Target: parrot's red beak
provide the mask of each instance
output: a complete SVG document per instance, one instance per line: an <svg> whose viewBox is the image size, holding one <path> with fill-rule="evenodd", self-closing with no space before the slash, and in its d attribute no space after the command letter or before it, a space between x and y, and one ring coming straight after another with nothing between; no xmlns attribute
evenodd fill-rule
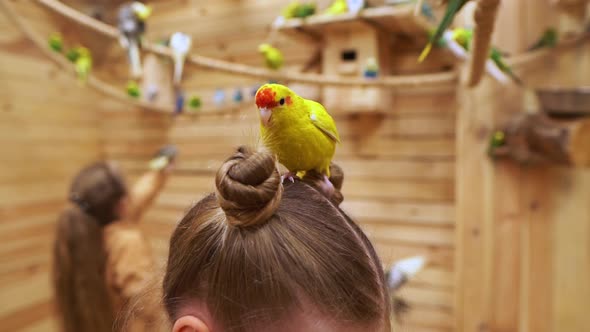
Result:
<svg viewBox="0 0 590 332"><path fill-rule="evenodd" d="M257 92L256 97L256 104L260 112L261 123L266 127L269 126L272 114L272 109L277 106L278 106L278 102L275 100L276 92L269 88L262 88Z"/></svg>

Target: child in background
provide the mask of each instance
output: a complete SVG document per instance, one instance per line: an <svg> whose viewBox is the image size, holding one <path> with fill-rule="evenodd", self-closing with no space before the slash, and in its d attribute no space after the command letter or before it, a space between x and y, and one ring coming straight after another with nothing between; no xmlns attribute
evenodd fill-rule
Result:
<svg viewBox="0 0 590 332"><path fill-rule="evenodd" d="M63 331L108 332L115 330L115 321L126 302L135 297L153 280L154 261L148 244L138 227L142 216L164 185L171 169L176 152L174 147L170 146L161 150L150 165L152 169L139 179L130 193L119 170L112 163L98 162L83 169L74 179L70 189L70 204L61 214L58 221L53 256L53 278L57 307L62 323ZM135 331L144 331L163 310L161 306L145 303L137 312L132 322L128 322L129 329Z"/></svg>
<svg viewBox="0 0 590 332"><path fill-rule="evenodd" d="M163 283L163 301L173 332L293 331L318 332L390 331L390 298L381 264L372 245L364 233L338 206L342 199L339 191L342 185L342 174L339 168L331 166L331 180L337 190L329 196L321 191L321 176L308 175L301 181L282 183L275 158L267 152L255 152L243 147L221 166L216 177L216 193L206 197L192 207L177 226L171 238L168 264Z"/></svg>

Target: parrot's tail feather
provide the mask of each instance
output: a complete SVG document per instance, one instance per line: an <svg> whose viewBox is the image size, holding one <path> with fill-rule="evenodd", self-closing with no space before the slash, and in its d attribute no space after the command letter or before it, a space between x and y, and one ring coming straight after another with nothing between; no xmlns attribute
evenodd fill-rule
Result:
<svg viewBox="0 0 590 332"><path fill-rule="evenodd" d="M420 55L418 59L418 62L421 63L424 61L429 54L432 48L432 44L430 41L423 50Z"/></svg>

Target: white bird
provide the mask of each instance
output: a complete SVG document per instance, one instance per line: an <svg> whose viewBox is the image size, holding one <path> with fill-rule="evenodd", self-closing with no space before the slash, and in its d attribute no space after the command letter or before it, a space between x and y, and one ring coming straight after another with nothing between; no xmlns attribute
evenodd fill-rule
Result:
<svg viewBox="0 0 590 332"><path fill-rule="evenodd" d="M185 59L192 45L192 38L188 35L181 32L176 32L171 36L169 45L173 52L174 64L174 84L177 85L181 82L183 67Z"/></svg>
<svg viewBox="0 0 590 332"><path fill-rule="evenodd" d="M387 273L387 283L389 288L393 291L398 289L410 279L416 275L424 266L427 260L422 256L416 256L401 260L395 263Z"/></svg>

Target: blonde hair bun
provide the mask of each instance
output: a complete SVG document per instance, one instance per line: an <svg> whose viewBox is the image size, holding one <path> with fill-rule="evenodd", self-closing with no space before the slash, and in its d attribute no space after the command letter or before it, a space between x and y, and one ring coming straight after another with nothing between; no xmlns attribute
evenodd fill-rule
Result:
<svg viewBox="0 0 590 332"><path fill-rule="evenodd" d="M278 207L282 196L283 188L276 158L271 153L264 151L257 152L247 147L241 146L234 155L224 162L218 171L216 177L216 194L220 207L224 210L229 225L240 227L247 227L261 224L267 221L274 213Z"/></svg>

